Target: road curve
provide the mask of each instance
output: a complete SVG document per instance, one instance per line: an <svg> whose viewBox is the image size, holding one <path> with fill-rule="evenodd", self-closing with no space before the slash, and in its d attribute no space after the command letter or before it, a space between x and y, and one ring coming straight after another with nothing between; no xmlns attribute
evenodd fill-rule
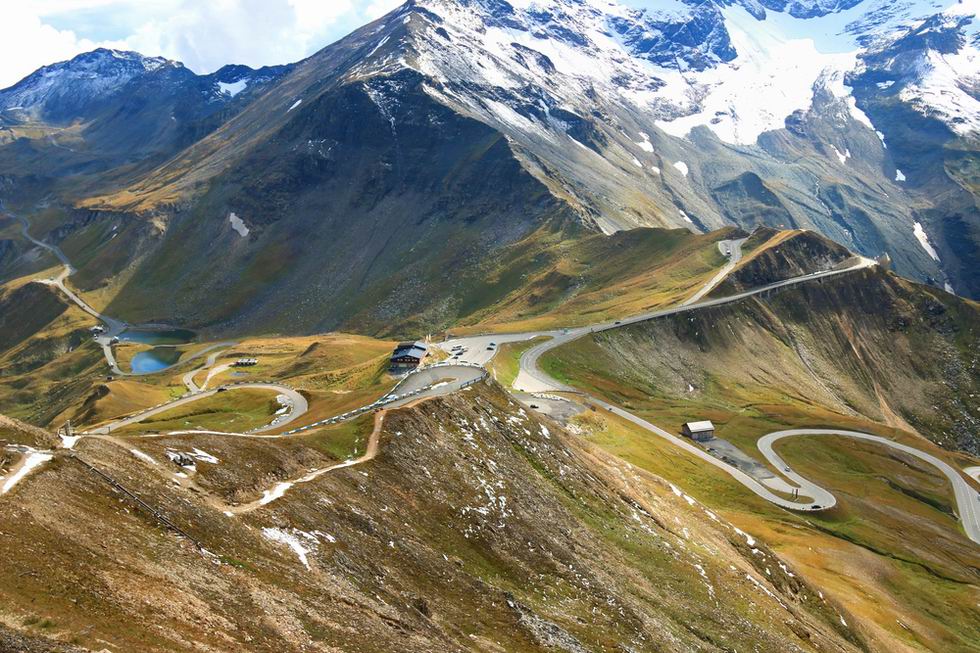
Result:
<svg viewBox="0 0 980 653"><path fill-rule="evenodd" d="M284 426L298 418L307 412L308 406L306 398L296 390L279 384L256 382L237 384L233 386L223 386L213 389L185 395L179 398L140 412L134 415L111 422L103 426L83 432L82 435L107 435L121 428L142 422L151 417L170 410L214 395L222 391L236 389L250 389L271 390L286 396L291 403L291 410L287 416L274 425L271 425L252 431L258 433Z"/></svg>
<svg viewBox="0 0 980 653"><path fill-rule="evenodd" d="M897 450L915 457L934 467L947 478L952 486L960 519L966 535L975 543L980 544L980 494L969 485L957 470L939 458L913 447L879 436L855 431L832 429L790 429L768 434L758 440L757 446L763 455L775 468L798 485L803 493L815 498L826 507L832 507L836 502L834 495L794 471L772 448L775 443L786 438L802 436L832 436L845 437L870 442Z"/></svg>
<svg viewBox="0 0 980 653"><path fill-rule="evenodd" d="M495 343L521 341L547 335L550 339L531 348L522 355L514 388L526 392L581 391L554 380L538 367L540 355L587 335L658 318L730 303L781 288L863 269L875 263L862 257L852 265L785 280L726 297L702 301L739 263L744 239L718 242L719 249L730 258L728 263L693 295L677 307L648 312L621 320L572 329L464 338L456 342L468 342L472 351L470 365L441 364L424 368L406 378L390 393L374 404L275 436L261 436L256 434L281 428L308 412L307 400L300 393L283 385L271 383L242 383L232 387L273 390L286 396L290 403L290 413L275 423L246 434L226 433L246 437L282 437L358 416L370 410L396 407L427 398L455 392L484 377L485 371L476 372L472 368L486 364L496 352ZM791 437L827 435L858 439L890 447L916 457L938 469L951 483L964 531L971 540L980 544L980 496L955 469L940 459L915 448L879 436L853 431L829 429L792 429L766 434L756 444L766 460L796 485L805 501L794 501L778 495L741 470L712 456L697 446L631 413L595 397L585 395L593 403L669 441L676 446L727 473L757 495L777 505L797 511L827 510L837 504L833 494L794 471L772 448L776 442ZM29 235L30 222L25 218L7 213L20 223L22 233L27 240L54 254L64 266L58 277L41 281L55 286L84 311L106 324L106 332L98 339L110 368L117 375L130 375L118 368L111 347L111 340L127 328L127 324L98 312L67 287L65 280L74 273L74 268L61 250ZM210 379L228 366L211 369L202 387L197 387L193 380L195 374L213 366L220 351L208 356L207 364L184 375L183 380L191 394L87 432L82 435L104 435L172 409L214 395L228 386L205 390ZM365 455L312 472L296 480L279 484L257 501L229 509L229 514L246 512L270 503L295 484L309 481L326 472L372 460L376 453L383 413L378 413ZM185 361L220 347L232 346L237 343L217 343L200 351ZM980 483L980 467L971 467L964 471ZM170 434L201 433L205 431L175 431Z"/></svg>
<svg viewBox="0 0 980 653"><path fill-rule="evenodd" d="M849 273L876 265L872 259L859 258L849 266L823 271L770 284L729 296L695 302L689 300L678 306L649 312L612 322L606 322L587 327L583 327L559 332L540 332L522 335L528 336L553 335L552 339L541 343L527 350L521 358L519 374L514 384L515 389L530 392L569 391L578 391L554 380L538 367L538 361L541 356L551 350L592 333L597 333L659 318L737 302L744 299L782 288ZM717 277L708 282L713 287L720 281ZM704 296L701 289L695 296Z"/></svg>
<svg viewBox="0 0 980 653"><path fill-rule="evenodd" d="M262 439L275 439L291 437L303 432L324 426L352 419L373 411L375 415L374 427L368 439L365 453L358 457L310 471L298 478L280 482L263 492L262 497L246 504L234 505L215 500L211 503L229 516L250 512L269 504L281 497L296 484L308 482L331 471L362 464L371 460L377 455L381 429L386 411L462 390L487 377L487 371L479 366L441 363L421 368L405 377L393 390L377 401L367 406L312 424L280 433L261 435L264 431L276 429L284 423L245 433L226 432L202 430L185 430L137 436L141 438L188 435L210 435ZM113 428L119 428L124 422L136 423L154 414L217 392L213 390L199 393L120 421L113 424ZM108 436L108 432L98 429L82 435L107 438L120 444L117 439ZM183 478L180 484L193 484L193 479ZM303 399L303 413L307 409Z"/></svg>
<svg viewBox="0 0 980 653"><path fill-rule="evenodd" d="M951 483L964 532L975 543L980 544L980 497L954 468L936 457L914 448L879 436L851 431L820 429L794 429L770 434L760 439L758 445L764 457L782 474L796 483L801 501L793 501L775 493L741 470L709 454L699 447L631 413L550 377L538 365L540 357L549 351L587 335L658 318L731 303L782 288L849 273L873 266L875 261L861 257L847 266L797 277L721 298L701 300L737 263L736 257L741 257L741 243L732 249L732 258L722 271L693 296L679 306L643 314L613 322L559 332L540 332L523 336L551 335L551 339L530 348L521 356L519 373L514 385L515 389L527 392L570 392L585 396L589 401L669 441L676 446L727 473L752 492L772 503L791 510L802 511L828 510L837 504L836 497L830 492L793 471L772 449L772 444L783 438L808 435L836 435L870 441L905 452L937 468Z"/></svg>
<svg viewBox="0 0 980 653"><path fill-rule="evenodd" d="M82 310L104 324L106 331L96 336L95 341L101 347L108 366L112 374L119 376L137 376L163 372L198 356L215 347L233 345L238 343L216 343L188 358L177 362L167 367L151 372L127 372L119 368L112 349L112 341L133 325L104 314L94 308L68 287L66 280L75 273L75 269L65 254L58 246L49 244L32 236L30 232L30 223L27 218L7 212L0 201L0 212L20 223L22 236L35 245L50 252L61 262L64 269L54 278L36 279L36 282L55 287ZM150 328L147 324L142 328Z"/></svg>
<svg viewBox="0 0 980 653"><path fill-rule="evenodd" d="M980 466L974 466L972 467L968 467L963 470L965 474L972 478L980 485Z"/></svg>

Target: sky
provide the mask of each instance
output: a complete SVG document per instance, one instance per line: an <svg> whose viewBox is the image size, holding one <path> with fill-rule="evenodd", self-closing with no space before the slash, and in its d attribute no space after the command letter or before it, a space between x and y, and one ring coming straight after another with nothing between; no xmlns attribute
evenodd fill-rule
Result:
<svg viewBox="0 0 980 653"><path fill-rule="evenodd" d="M137 51L150 56L162 56L182 62L197 73L209 73L228 63L246 64L253 67L293 62L303 58L400 5L405 0L17 0L4 3L0 29L0 89L10 86L43 65L65 60L100 46ZM656 0L626 0L623 4L651 4Z"/></svg>

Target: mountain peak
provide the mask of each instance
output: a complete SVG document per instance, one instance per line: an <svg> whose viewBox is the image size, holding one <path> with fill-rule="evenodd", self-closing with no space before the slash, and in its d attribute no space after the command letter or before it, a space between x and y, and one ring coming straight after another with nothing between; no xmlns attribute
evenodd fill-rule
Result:
<svg viewBox="0 0 980 653"><path fill-rule="evenodd" d="M158 57L148 57L136 52L102 48L79 54L71 59L42 67L13 86L0 92L0 112L5 113L15 112L16 116L57 120L69 119L77 114L85 107L117 92L136 78L156 73L165 69L186 70L181 63Z"/></svg>
<svg viewBox="0 0 980 653"><path fill-rule="evenodd" d="M183 67L182 63L161 57L150 57L134 51L100 48L80 54L68 61L55 64L49 67L75 67L89 63L103 63L109 65L129 66L133 65L142 67L145 71L153 71L166 66Z"/></svg>

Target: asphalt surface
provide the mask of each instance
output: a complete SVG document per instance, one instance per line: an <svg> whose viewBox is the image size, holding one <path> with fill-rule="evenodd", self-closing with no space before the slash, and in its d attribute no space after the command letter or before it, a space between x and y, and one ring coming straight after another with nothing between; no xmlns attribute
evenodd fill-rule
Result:
<svg viewBox="0 0 980 653"><path fill-rule="evenodd" d="M128 327L126 323L111 317L104 315L92 307L69 288L65 282L75 271L69 259L59 247L47 243L30 235L30 222L24 217L5 212L6 215L18 221L21 226L21 232L25 239L37 246L53 254L61 263L63 267L62 272L53 278L37 280L38 282L55 286L66 296L82 310L97 319L105 325L105 332L95 339L102 349L110 369L115 374L121 375L125 374L117 365L111 347L111 340L119 335Z"/></svg>
<svg viewBox="0 0 980 653"><path fill-rule="evenodd" d="M555 336L553 331L528 334L532 337L543 335L554 335L551 339L528 349L520 359L520 370L514 385L515 389L530 392L547 392L554 391L577 392L577 390L556 381L538 368L538 361L541 356L551 350L587 335L644 322L664 317L732 303L778 289L840 275L873 266L875 262L869 259L860 258L850 266L816 273L771 284L725 297L699 301L693 301L698 297L702 297L722 280L717 276L713 279L692 298L678 306L645 313L619 320L564 331ZM736 256L741 257L740 242L739 247L733 249L733 259L725 266L729 271L737 262Z"/></svg>
<svg viewBox="0 0 980 653"><path fill-rule="evenodd" d="M968 467L963 470L966 474L972 478L978 483L980 483L980 466L976 466L972 467Z"/></svg>
<svg viewBox="0 0 980 653"><path fill-rule="evenodd" d="M123 427L139 423L151 417L170 410L214 395L223 390L232 391L236 389L251 389L270 390L286 396L291 401L291 410L287 417L278 422L274 427L265 427L252 431L257 433L274 428L282 427L298 418L308 411L308 402L303 395L295 390L279 384L278 383L243 383L232 386L220 386L214 389L188 394L169 402L164 403L131 416L114 421L101 427L84 432L83 435L107 435Z"/></svg>
<svg viewBox="0 0 980 653"><path fill-rule="evenodd" d="M21 226L21 232L25 239L51 253L62 263L63 269L56 277L36 280L38 282L57 287L65 296L82 310L102 323L105 330L93 339L101 347L109 369L115 376L138 376L162 372L193 359L215 348L233 345L238 343L216 343L193 355L164 368L150 372L128 372L119 368L112 349L112 340L133 326L125 322L104 314L95 309L68 287L66 280L74 274L75 270L70 261L60 248L33 237L30 233L30 222L24 217L5 212L6 215L18 221ZM138 325L141 329L170 328L165 325ZM187 381L185 375L185 386Z"/></svg>
<svg viewBox="0 0 980 653"><path fill-rule="evenodd" d="M759 439L757 446L764 456L774 467L801 488L801 493L813 498L811 509L828 508L836 504L834 495L794 471L790 467L773 449L774 444L783 439L800 436L839 436L871 442L897 450L915 457L934 467L947 478L952 486L961 523L967 536L980 545L980 494L970 486L956 469L937 457L910 446L883 437L855 431L831 429L791 429L768 434Z"/></svg>
<svg viewBox="0 0 980 653"><path fill-rule="evenodd" d="M450 362L422 368L407 376L387 395L373 404L321 422L282 433L286 436L325 424L343 421L380 408L395 408L422 399L456 392L486 376L483 367L493 358L500 344L525 341L539 337L549 338L522 354L515 389L527 393L570 392L585 396L587 401L666 439L679 448L724 471L754 493L772 503L796 511L828 510L838 503L833 494L794 471L773 449L775 442L792 437L829 435L861 440L892 448L917 458L939 470L951 483L964 533L980 545L980 494L969 485L958 471L940 459L913 447L875 435L853 431L829 429L791 429L768 434L759 439L757 446L766 460L798 489L798 500L791 500L777 494L741 470L711 455L692 442L669 432L625 410L552 379L538 367L540 355L584 336L672 315L735 302L781 288L848 273L874 265L874 261L862 258L852 265L793 278L722 298L703 300L734 268L741 259L743 240L719 241L719 250L730 259L728 263L696 293L678 306L584 327L512 334L494 334L453 339L441 344L448 352L459 346L463 351ZM127 324L97 312L66 286L65 281L75 270L60 248L31 237L26 218L12 216L19 221L24 238L55 255L64 266L61 275L43 282L54 285L83 310L106 325L106 332L97 339L114 374L127 375L116 364L111 348L111 340L127 328ZM204 390L211 378L230 366L213 367L219 352L209 355L206 365L185 374L183 379L191 394L90 431L86 435L107 434L174 408L211 396L227 387ZM270 383L242 383L232 387L274 390L288 398L290 413L273 424L251 433L277 430L302 416L308 409L307 401L299 392L282 385ZM361 463L373 458L377 448L376 437L373 449L360 458L317 471L310 479L329 470ZM193 381L195 373L212 367L201 389ZM196 353L193 358L220 347L232 346L237 343L218 343ZM963 471L980 483L980 466ZM264 499L250 504L249 508L265 505L270 501Z"/></svg>
<svg viewBox="0 0 980 653"><path fill-rule="evenodd" d="M740 261L742 240L719 242L719 249L729 256L729 262L695 294L679 306L645 313L615 321L571 329L543 331L515 334L490 335L455 339L441 345L447 349L458 345L467 349L468 360L485 364L496 352L496 348L487 349L488 344L521 341L543 336L549 339L527 350L521 357L519 374L514 384L515 391L529 393L569 392L585 397L587 401L637 425L669 441L674 445L725 472L755 494L776 505L796 511L816 511L829 509L837 505L836 497L830 492L793 471L772 449L772 443L787 437L822 435L836 435L869 441L905 452L937 468L951 483L964 532L972 540L980 545L980 494L973 490L958 472L940 459L915 448L874 435L850 431L811 429L797 429L772 433L759 440L758 445L765 459L789 481L778 485L798 489L798 497L794 500L776 493L745 472L711 455L689 440L669 432L623 409L557 381L540 369L538 362L543 354L587 335L668 316L736 302L782 288L849 273L876 265L873 260L861 257L849 265L785 280L722 298L703 300L705 296L721 282ZM970 468L969 473L975 470L980 477L980 468Z"/></svg>

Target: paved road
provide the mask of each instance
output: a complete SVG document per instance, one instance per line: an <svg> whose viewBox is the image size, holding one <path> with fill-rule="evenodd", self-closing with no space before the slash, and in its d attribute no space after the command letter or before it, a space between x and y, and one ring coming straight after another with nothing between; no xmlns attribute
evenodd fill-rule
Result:
<svg viewBox="0 0 980 653"><path fill-rule="evenodd" d="M699 290L680 305L684 306L690 305L699 301L721 283L742 259L742 246L747 239L739 239L719 241L718 246L720 252L729 259L722 269Z"/></svg>
<svg viewBox="0 0 980 653"><path fill-rule="evenodd" d="M814 498L812 503L817 504L810 509L829 508L836 504L836 499L831 493L798 474L773 450L773 445L782 439L801 436L839 436L871 442L898 450L915 457L938 469L949 481L952 486L960 519L967 537L980 545L980 494L967 483L957 470L939 458L915 448L883 437L855 431L831 429L791 429L768 434L759 439L757 446L767 460L777 469L801 488L801 493Z"/></svg>
<svg viewBox="0 0 980 653"><path fill-rule="evenodd" d="M238 343L217 343L169 366L152 372L127 372L119 368L112 349L112 340L133 326L125 322L99 312L68 287L66 280L76 272L68 258L60 248L33 237L30 233L30 223L26 218L4 211L5 215L19 222L21 226L21 232L25 239L51 253L62 263L63 269L56 277L36 280L38 282L57 287L65 296L82 310L104 324L104 332L96 336L94 340L101 347L111 373L118 376L138 376L162 372L193 359L217 347L233 346ZM165 325L138 325L144 329L158 328L162 329L169 328ZM185 386L188 379L185 375ZM1 201L0 210L3 210Z"/></svg>
<svg viewBox="0 0 980 653"><path fill-rule="evenodd" d="M459 391L485 378L487 374L485 370L477 366L457 365L444 363L422 368L406 377L391 392L370 405L309 425L272 435L260 435L264 431L279 428L282 424L245 433L194 430L172 431L168 433L139 437L151 437L187 435L216 435L232 437L271 439L291 437L306 431L356 418L369 412L375 412L374 428L368 439L365 453L358 457L310 471L295 479L279 482L263 492L262 497L246 504L234 505L211 499L212 504L230 516L249 512L267 505L280 498L296 484L308 482L331 471L362 464L371 460L377 455L381 428L386 411ZM215 393L207 390L185 399L194 400ZM138 421L155 414L155 409L131 418ZM182 478L179 483L188 487L194 485L193 478ZM180 403L172 402L159 410L169 410ZM122 446L127 445L113 438L109 438ZM114 428L124 424L120 420ZM146 454L141 454L138 458L145 459ZM304 400L303 413L307 409ZM96 437L108 437L101 434Z"/></svg>
<svg viewBox="0 0 980 653"><path fill-rule="evenodd" d="M457 360L461 362L484 365L490 362L501 344L527 341L539 337L550 337L556 340L538 345L545 351L593 332L605 330L653 318L668 313L662 310L641 314L618 321L612 321L584 327L546 330L532 332L491 334L456 338L440 343L439 347L450 353L454 346L462 346L465 350ZM717 286L742 259L742 245L746 239L718 241L718 247L720 252L730 259L718 273L681 305L686 306L698 301ZM514 385L515 389L531 392L546 392L553 389L547 382L543 383L529 377L525 372L522 359L521 371Z"/></svg>
<svg viewBox="0 0 980 653"><path fill-rule="evenodd" d="M572 329L492 336L456 339L453 343L469 347L489 339L498 342L521 341L540 336L549 336L547 340L527 350L521 357L519 374L514 384L515 390L533 393L570 392L585 396L591 402L669 441L679 448L720 469L734 478L755 494L785 508L800 511L826 510L837 504L833 494L796 473L771 449L771 443L786 437L810 435L833 434L867 440L906 452L936 467L950 480L964 530L970 539L980 544L980 497L953 468L936 457L909 446L869 434L848 431L800 429L770 434L759 441L760 450L769 462L794 483L799 492L799 500L795 501L778 494L741 470L712 456L700 447L618 407L551 378L538 365L540 357L549 351L587 335L659 318L731 303L786 287L849 273L876 265L873 260L861 257L843 266L778 282L722 298L702 300L740 261L742 240L718 244L724 254L727 245L731 253L729 263L695 294L679 306L650 312L616 321Z"/></svg>
<svg viewBox="0 0 980 653"><path fill-rule="evenodd" d="M397 408L421 399L447 395L461 390L486 377L487 373L484 368L474 365L463 365L448 363L439 363L421 368L405 377L393 390L375 402L348 412L285 432L283 435L290 435L352 419L371 411L383 408Z"/></svg>
<svg viewBox="0 0 980 653"><path fill-rule="evenodd" d="M232 391L236 389L251 389L270 390L286 396L291 401L291 410L287 417L280 421L274 426L269 426L254 430L255 433L282 427L298 418L308 411L308 402L303 395L295 390L279 384L257 382L237 384L233 386L223 386L210 390L206 390L190 394L143 411L131 416L117 420L98 428L87 431L83 435L107 435L123 427L139 423L149 418L170 410L214 395L223 390Z"/></svg>
<svg viewBox="0 0 980 653"><path fill-rule="evenodd" d="M597 333L659 318L737 302L747 298L766 293L782 288L849 273L876 265L872 259L860 258L846 266L794 278L770 284L729 296L696 302L689 300L678 306L649 312L617 321L601 323L596 325L568 330L527 350L520 360L520 370L514 385L516 389L531 392L563 391L568 392L576 390L554 380L538 367L538 361L542 355L558 347L592 333ZM716 277L708 283L709 290L721 280ZM549 335L553 332L539 332L530 336ZM695 297L704 295L702 288ZM735 267L730 261L726 268Z"/></svg>
<svg viewBox="0 0 980 653"><path fill-rule="evenodd" d="M51 253L61 262L63 269L58 275L52 278L37 280L41 283L55 286L83 311L94 317L105 325L105 332L95 339L102 349L109 367L116 374L124 374L117 366L111 347L111 340L123 332L129 326L124 322L102 314L88 304L68 287L66 283L67 278L74 274L75 270L68 258L58 246L49 244L32 236L30 232L30 223L26 218L4 211L4 214L20 223L22 236L33 244Z"/></svg>
<svg viewBox="0 0 980 653"><path fill-rule="evenodd" d="M213 344L178 362L175 365L184 363L199 357L205 353L210 352L205 365L193 369L184 374L182 378L182 382L189 391L193 393L199 392L207 388L211 378L232 367L234 363L228 363L215 367L217 357L226 351L226 348L236 346L238 342L223 342ZM209 370L206 378L202 386L197 386L193 378L199 373L205 369ZM216 349L221 349L218 351L213 351Z"/></svg>
<svg viewBox="0 0 980 653"><path fill-rule="evenodd" d="M264 492L262 497L254 501L236 506L224 505L220 507L230 516L249 512L269 504L281 497L296 484L309 482L328 472L365 463L375 458L378 452L381 429L386 411L459 391L486 377L486 371L478 366L460 365L442 363L421 368L406 377L390 392L377 402L365 408L284 433L277 437L286 437L327 424L353 419L370 411L375 411L374 427L368 439L365 453L358 457L310 471L295 479L280 482Z"/></svg>
<svg viewBox="0 0 980 653"><path fill-rule="evenodd" d="M438 344L440 348L451 354L453 347L460 346L464 348L462 354L453 361L482 366L488 364L496 354L500 345L509 343L522 342L541 336L557 336L564 332L563 330L555 330L529 333L499 334L493 334L454 338Z"/></svg>
<svg viewBox="0 0 980 653"><path fill-rule="evenodd" d="M691 441L673 434L629 412L593 396L587 395L589 402L594 404L653 433L670 442L679 448L718 468L731 476L755 494L775 504L789 509L805 511L812 511L818 509L816 502L803 503L794 501L779 495L760 483L756 479L737 468L719 459L712 456Z"/></svg>
<svg viewBox="0 0 980 653"><path fill-rule="evenodd" d="M513 334L498 334L455 339L442 344L448 350L459 344L467 350L456 360L465 365L443 364L426 367L410 375L378 402L320 422L282 433L279 437L346 420L380 408L393 408L423 399L455 392L483 378L486 372L480 368L491 360L500 344L524 341L543 336L550 339L529 349L521 356L519 375L514 385L517 390L534 393L560 391L582 393L549 377L537 366L541 355L586 335L681 313L730 303L785 287L847 273L875 265L873 260L862 258L847 266L790 279L722 298L703 301L704 297L725 278L741 259L744 239L719 242L719 250L729 258L728 263L697 292L679 306L585 327ZM789 437L831 435L865 440L905 452L937 468L951 483L964 530L970 539L980 544L980 493L972 489L955 469L936 457L909 446L870 434L832 429L794 429L768 434L757 441L760 451L770 464L795 484L803 501L794 501L778 495L741 470L712 456L694 444L603 400L586 395L591 402L669 441L676 446L729 474L754 493L777 505L800 511L826 510L837 504L833 494L795 472L773 449L774 443ZM21 223L23 235L31 242L53 253L64 265L62 274L45 282L56 286L83 310L105 323L107 330L100 341L109 364L116 374L125 374L116 365L111 349L111 339L127 328L127 324L99 313L69 289L64 282L75 271L61 249L31 237L27 219L12 216ZM183 380L192 394L98 428L88 434L105 434L180 406L216 394L220 389L205 390L210 379L230 365L211 369L202 387L198 388L192 379L201 369L212 368L220 351L209 355L206 366L186 373ZM294 481L282 483L264 494L263 498L235 510L240 513L267 504L298 482L310 480L330 470L361 463L373 458L377 450L377 435L382 421L378 418L365 456L316 471ZM308 408L306 399L292 388L270 383L245 383L233 387L275 390L289 399L291 411L286 418L249 434L227 434L247 436L279 428L304 415ZM192 359L218 347L231 346L237 343L218 343L196 353ZM980 467L970 467L965 472L980 482Z"/></svg>

